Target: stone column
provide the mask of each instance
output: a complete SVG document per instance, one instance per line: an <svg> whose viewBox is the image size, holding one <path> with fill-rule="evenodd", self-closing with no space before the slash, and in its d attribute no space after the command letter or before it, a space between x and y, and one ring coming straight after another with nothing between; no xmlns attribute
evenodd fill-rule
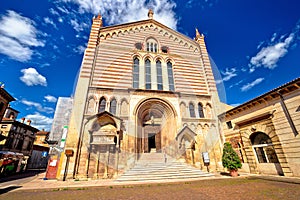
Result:
<svg viewBox="0 0 300 200"><path fill-rule="evenodd" d="M104 165L104 173L103 178L106 178L104 179L108 178L108 171L109 157L109 145L106 145L106 153Z"/></svg>

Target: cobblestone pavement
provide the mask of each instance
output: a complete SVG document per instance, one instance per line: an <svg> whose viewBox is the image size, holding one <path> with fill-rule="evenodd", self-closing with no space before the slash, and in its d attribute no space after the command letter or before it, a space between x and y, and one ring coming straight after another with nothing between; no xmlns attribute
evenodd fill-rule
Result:
<svg viewBox="0 0 300 200"><path fill-rule="evenodd" d="M203 199L207 200L214 199L278 199L300 199L300 179L294 178L262 176L241 176L237 178L233 178L226 176L218 176L214 178L210 178L198 180L186 180L178 182L157 182L149 183L142 182L128 183L121 183L110 180L80 181L70 181L42 180L43 174L39 174L35 179L21 185L15 185L2 189L2 193L0 199L12 199L16 200L20 199L24 200L28 199L32 200L39 199L57 199L61 200L66 199L173 199Z"/></svg>

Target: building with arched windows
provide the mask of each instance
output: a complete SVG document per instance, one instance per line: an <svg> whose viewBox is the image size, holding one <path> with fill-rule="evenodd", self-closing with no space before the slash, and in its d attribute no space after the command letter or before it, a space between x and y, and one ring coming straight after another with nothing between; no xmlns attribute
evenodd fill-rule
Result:
<svg viewBox="0 0 300 200"><path fill-rule="evenodd" d="M300 77L292 81L270 91L243 104L229 110L219 116L222 126L223 134L227 142L230 142L238 153L243 164L241 171L256 174L276 175L293 176L300 177L300 156L299 152L300 140Z"/></svg>
<svg viewBox="0 0 300 200"><path fill-rule="evenodd" d="M154 20L150 11L149 19L123 24L104 27L100 15L94 18L88 43L83 59L74 99L74 107L71 116L66 144L66 149L74 152L74 156L69 158L68 169L66 169L66 156L61 162L59 177L60 179L66 171L68 178L96 178L107 177L117 171L124 171L135 163L141 155L151 152L165 152L170 156L177 159L183 159L198 166L204 166L201 153L208 152L210 157L210 170L215 171L221 168L221 154L222 146L218 129L218 116L219 100L209 58L203 36L196 30L196 38L192 39Z"/></svg>

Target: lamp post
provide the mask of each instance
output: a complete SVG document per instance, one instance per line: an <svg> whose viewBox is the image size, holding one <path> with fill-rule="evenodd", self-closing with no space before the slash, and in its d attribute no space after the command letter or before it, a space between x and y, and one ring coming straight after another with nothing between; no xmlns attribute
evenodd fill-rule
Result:
<svg viewBox="0 0 300 200"><path fill-rule="evenodd" d="M65 150L65 154L67 157L66 164L64 174L63 181L65 181L67 176L68 168L70 157L72 157L74 155L74 151L71 149L67 149Z"/></svg>

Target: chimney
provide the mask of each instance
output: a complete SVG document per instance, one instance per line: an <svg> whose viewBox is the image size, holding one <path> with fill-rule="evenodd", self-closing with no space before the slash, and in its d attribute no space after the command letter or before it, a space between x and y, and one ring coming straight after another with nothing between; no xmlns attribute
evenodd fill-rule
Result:
<svg viewBox="0 0 300 200"><path fill-rule="evenodd" d="M25 119L24 117L22 118L21 119L21 123L24 123Z"/></svg>
<svg viewBox="0 0 300 200"><path fill-rule="evenodd" d="M31 122L31 120L29 118L27 121L27 125L30 126Z"/></svg>

